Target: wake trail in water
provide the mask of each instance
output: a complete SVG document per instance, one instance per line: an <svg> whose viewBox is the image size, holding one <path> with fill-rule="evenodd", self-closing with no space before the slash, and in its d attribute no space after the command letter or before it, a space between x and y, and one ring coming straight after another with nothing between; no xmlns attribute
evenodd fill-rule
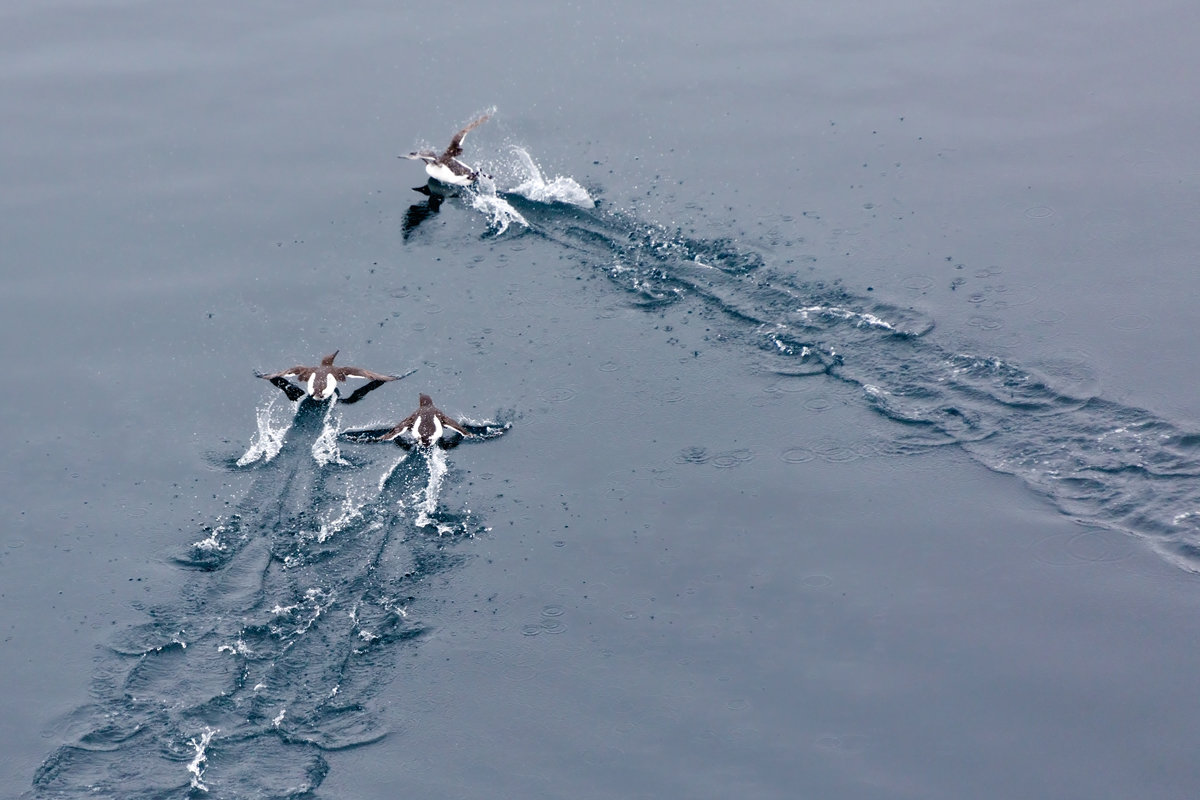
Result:
<svg viewBox="0 0 1200 800"><path fill-rule="evenodd" d="M211 527L177 560L188 576L177 602L148 610L150 620L115 637L95 679L92 703L71 713L63 724L68 742L45 760L34 778L35 796L133 798L191 796L265 798L308 796L322 781L328 769L323 753L376 741L387 733L381 696L396 658L394 645L421 637L419 584L461 562L452 545L472 533L469 516L437 508L449 467L442 452L431 459L387 454L382 472L341 458L313 459L336 416L332 404L301 403L274 454L240 470L253 482L233 514Z"/></svg>
<svg viewBox="0 0 1200 800"><path fill-rule="evenodd" d="M925 337L935 323L921 312L855 295L834 282L807 281L769 266L760 254L727 241L688 238L619 213L513 200L532 233L569 250L587 267L600 270L636 304L652 309L689 302L716 321L725 320L721 338L757 352L765 369L787 376L824 375L859 387L868 406L905 428L893 444L898 453L956 444L989 469L1016 476L1081 523L1122 530L1140 536L1169 561L1189 571L1200 571L1200 435L1147 411L1106 400L999 357L947 350Z"/></svg>

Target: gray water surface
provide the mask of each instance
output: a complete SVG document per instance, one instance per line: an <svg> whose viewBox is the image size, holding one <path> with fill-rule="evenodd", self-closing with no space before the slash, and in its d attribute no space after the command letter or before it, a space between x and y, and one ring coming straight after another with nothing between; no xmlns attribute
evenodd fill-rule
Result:
<svg viewBox="0 0 1200 800"><path fill-rule="evenodd" d="M1194 698L1199 408L1194 353L1198 191L1196 9L1183 3L1016 4L969 10L952 4L538 8L454 7L429 15L393 5L14 4L0 13L0 240L4 243L3 354L14 384L5 416L0 593L8 610L0 656L10 687L0 707L0 781L8 796L415 797L1189 797L1196 792L1200 708ZM451 414L513 423L503 438L453 449L431 463L390 446L337 442L341 463L313 455L323 433L393 424L414 409L422 391ZM471 195L448 200L414 227L421 168L396 158L494 107L496 115L467 139L467 156L494 176L498 193L481 212ZM254 375L341 349L344 362L411 376L335 410L296 408ZM278 455L237 465L260 438L259 414L289 431ZM559 175L585 188L596 207L533 197ZM424 489L435 488L434 525L418 525ZM496 208L521 214L500 233Z"/></svg>

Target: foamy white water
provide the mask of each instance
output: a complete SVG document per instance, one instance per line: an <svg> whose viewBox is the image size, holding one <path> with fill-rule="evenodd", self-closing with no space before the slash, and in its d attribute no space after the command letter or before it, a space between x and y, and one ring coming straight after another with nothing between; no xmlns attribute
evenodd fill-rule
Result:
<svg viewBox="0 0 1200 800"><path fill-rule="evenodd" d="M335 414L337 400L335 395L326 408L321 431L311 448L313 458L321 467L332 463L344 465L348 463L342 458L337 441L340 414Z"/></svg>
<svg viewBox="0 0 1200 800"><path fill-rule="evenodd" d="M283 446L288 431L294 418L295 404L291 404L290 412L285 415L279 411L277 398L273 398L264 406L259 407L256 411L256 432L247 450L236 462L238 466L246 466L260 460L268 462L277 456Z"/></svg>
<svg viewBox="0 0 1200 800"><path fill-rule="evenodd" d="M191 776L190 786L194 790L208 792L208 788L202 781L207 760L206 749L213 737L217 731L207 727L200 736L190 739L188 743L195 749L195 755L191 762L187 765L187 769Z"/></svg>
<svg viewBox="0 0 1200 800"><path fill-rule="evenodd" d="M437 525L440 534L452 531L449 527L438 524L431 516L437 509L440 491L448 470L448 464L445 451L435 446L427 449L427 461L429 468L429 477L426 486L415 491L411 497L418 513L415 523L418 527L427 527L431 525Z"/></svg>
<svg viewBox="0 0 1200 800"><path fill-rule="evenodd" d="M541 169L525 149L514 145L511 149L526 173L526 179L510 191L532 201L546 203L563 203L591 209L595 204L594 200L583 186L571 177L558 175L548 181Z"/></svg>
<svg viewBox="0 0 1200 800"><path fill-rule="evenodd" d="M504 194L513 194L538 203L562 203L585 208L594 208L594 200L584 187L571 177L559 175L548 180L541 168L524 148L514 145L510 148L516 162L501 163L494 168L496 172L509 175L518 182L510 189L498 188L496 180L482 175L471 193L471 206L487 216L489 225L497 235L504 233L513 223L528 228L528 221L505 199Z"/></svg>
<svg viewBox="0 0 1200 800"><path fill-rule="evenodd" d="M497 236L504 233L514 223L528 228L528 223L522 215L497 193L495 185L490 179L482 177L471 194L471 206L482 213L488 218L488 223Z"/></svg>

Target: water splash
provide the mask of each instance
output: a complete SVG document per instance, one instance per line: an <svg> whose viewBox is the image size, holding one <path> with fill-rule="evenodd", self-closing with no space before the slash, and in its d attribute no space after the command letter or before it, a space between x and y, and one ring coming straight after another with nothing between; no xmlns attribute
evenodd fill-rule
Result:
<svg viewBox="0 0 1200 800"><path fill-rule="evenodd" d="M471 206L487 218L489 227L497 237L504 233L514 224L526 229L530 223L510 201L513 197L541 204L562 204L591 209L595 206L594 200L584 187L571 177L560 175L548 180L527 150L515 145L509 149L516 160L492 165L491 169L497 173L515 176L515 185L510 188L501 188L497 180L484 174L468 193Z"/></svg>
<svg viewBox="0 0 1200 800"><path fill-rule="evenodd" d="M336 394L327 404L320 434L314 442L311 448L312 457L318 465L323 467L331 464L348 465L341 455L337 440L341 417L340 413L334 413L338 405Z"/></svg>
<svg viewBox="0 0 1200 800"><path fill-rule="evenodd" d="M259 461L268 462L275 458L283 447L295 409L295 404L291 404L291 413L279 413L277 400L273 398L265 404L256 409L256 432L244 454L237 459L236 466L243 467Z"/></svg>
<svg viewBox="0 0 1200 800"><path fill-rule="evenodd" d="M491 180L485 177L480 179L470 193L471 207L483 214L488 220L489 227L497 237L506 232L513 223L518 224L524 227L528 227L527 221L505 198L498 193L494 184Z"/></svg>
<svg viewBox="0 0 1200 800"><path fill-rule="evenodd" d="M589 209L595 206L594 200L584 187L571 177L559 175L550 180L546 179L543 172L526 149L513 145L510 149L516 157L525 174L524 180L508 191L528 200L539 203L560 203Z"/></svg>
<svg viewBox="0 0 1200 800"><path fill-rule="evenodd" d="M190 785L192 789L207 793L209 788L203 783L203 775L207 760L206 749L217 731L207 727L198 738L194 737L189 740L188 744L194 748L195 752L194 758L187 766L187 771L191 774Z"/></svg>
<svg viewBox="0 0 1200 800"><path fill-rule="evenodd" d="M37 796L135 798L198 795L268 798L310 796L329 770L323 752L374 742L389 733L379 700L397 659L392 647L419 639L426 628L410 607L416 587L430 576L454 567L462 560L447 548L454 543L426 537L414 518L435 519L440 531L453 529L454 516L436 509L449 470L443 453L435 451L429 476L421 467L427 459L394 458L388 447L384 461L316 462L311 454L337 418L332 406L309 403L298 407L289 436L275 456L240 474L252 483L233 513L211 525L177 562L188 568L178 600L148 610L149 622L116 634L107 657L99 660L93 702L71 713L68 727L74 734L43 762L33 781ZM420 494L420 512L402 501Z"/></svg>
<svg viewBox="0 0 1200 800"><path fill-rule="evenodd" d="M418 513L414 524L419 528L435 526L440 534L452 532L453 528L437 521L432 517L437 510L440 493L448 468L445 451L437 447L424 449L429 470L428 479L424 487L417 489L412 495L412 501Z"/></svg>

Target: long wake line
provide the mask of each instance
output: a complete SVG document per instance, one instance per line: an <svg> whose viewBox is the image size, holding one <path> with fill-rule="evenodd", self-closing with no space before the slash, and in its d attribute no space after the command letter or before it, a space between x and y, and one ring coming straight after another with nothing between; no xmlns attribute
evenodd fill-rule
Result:
<svg viewBox="0 0 1200 800"><path fill-rule="evenodd" d="M609 210L530 202L518 194L509 197L531 233L571 251L587 268L600 270L636 304L654 309L675 304L695 304L727 324L722 338L758 352L767 369L784 376L822 375L857 386L869 407L903 426L894 443L902 451L956 444L987 468L1016 476L1080 523L1124 531L1140 537L1171 563L1191 572L1200 572L1200 435L1149 412L1057 385L1053 378L992 355L948 351L925 337L935 323L920 312L855 295L839 286L807 281L769 265L759 254L726 241L688 238Z"/></svg>

